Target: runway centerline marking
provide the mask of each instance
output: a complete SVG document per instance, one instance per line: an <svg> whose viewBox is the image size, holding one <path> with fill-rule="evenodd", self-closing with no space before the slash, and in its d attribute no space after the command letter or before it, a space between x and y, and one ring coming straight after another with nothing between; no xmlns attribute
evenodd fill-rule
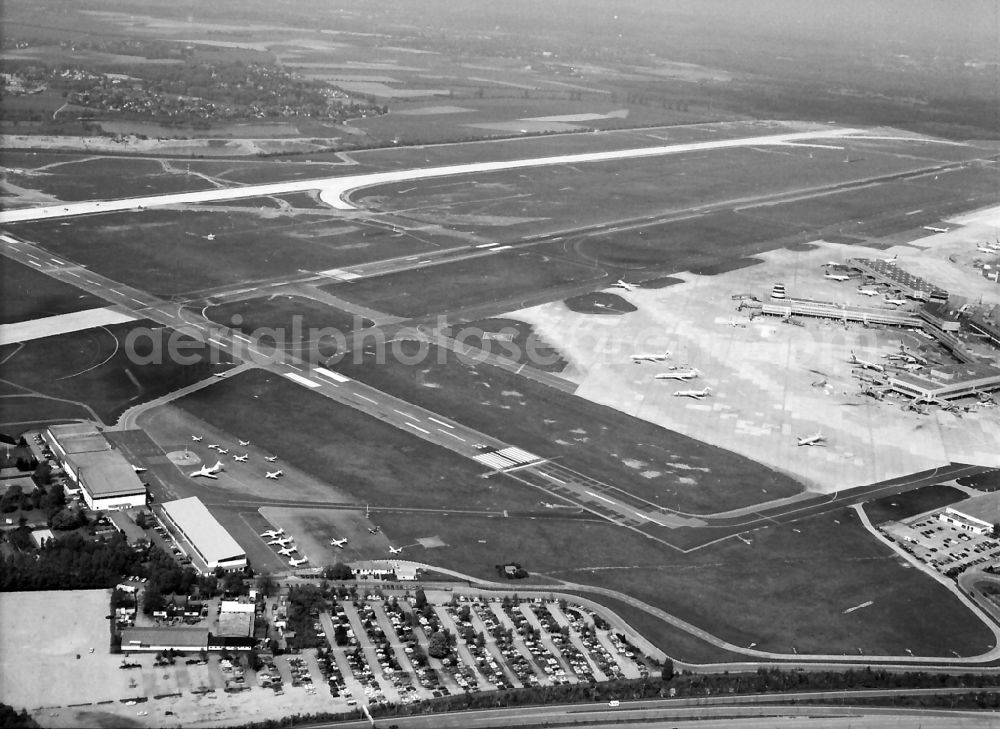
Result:
<svg viewBox="0 0 1000 729"><path fill-rule="evenodd" d="M438 428L438 432L439 432L445 435L450 436L462 442L466 442L464 438L461 437L454 433L439 429Z"/></svg>
<svg viewBox="0 0 1000 729"><path fill-rule="evenodd" d="M450 429L454 429L454 426L444 422L434 417L428 417L428 421L429 420L435 423L443 426Z"/></svg>
<svg viewBox="0 0 1000 729"><path fill-rule="evenodd" d="M355 393L356 396L373 404L379 404L374 400L364 395L357 393Z"/></svg>
<svg viewBox="0 0 1000 729"><path fill-rule="evenodd" d="M425 434L429 434L429 431L413 423L407 421L404 424L416 430Z"/></svg>
<svg viewBox="0 0 1000 729"><path fill-rule="evenodd" d="M595 493L591 491L586 491L586 493L594 497L611 504L616 504L616 502L610 499Z"/></svg>

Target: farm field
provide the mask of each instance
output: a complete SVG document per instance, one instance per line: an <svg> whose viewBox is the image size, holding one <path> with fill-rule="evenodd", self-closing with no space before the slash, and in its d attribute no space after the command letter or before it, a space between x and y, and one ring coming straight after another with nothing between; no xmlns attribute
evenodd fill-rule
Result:
<svg viewBox="0 0 1000 729"><path fill-rule="evenodd" d="M641 536L606 524L555 520L488 519L457 514L442 518L405 514L380 516L384 531L399 543L410 543L432 531L446 533L447 547L426 550L416 547L407 551L409 558L495 580L494 564L515 554L530 574L613 589L669 612L738 646L756 642L758 649L779 652L857 654L857 646L865 646L865 654L903 654L908 647L917 655L979 654L986 651L992 636L949 592L922 573L902 566L893 553L862 528L850 509L752 533L750 546L734 538L687 555L652 544ZM872 604L854 611L843 612L870 599Z"/></svg>
<svg viewBox="0 0 1000 729"><path fill-rule="evenodd" d="M299 469L351 495L360 504L438 509L457 508L473 510L536 509L541 501L542 493L501 476L485 480L480 477L485 470L473 461L441 448L433 448L416 436L266 372L255 370L230 377L175 401L175 405L215 427L254 442L267 443L269 449L283 461L294 463Z"/></svg>
<svg viewBox="0 0 1000 729"><path fill-rule="evenodd" d="M0 289L3 293L2 305L0 305L0 325L41 318L49 316L77 312L106 305L106 301L40 272L27 265L5 258L0 264Z"/></svg>
<svg viewBox="0 0 1000 729"><path fill-rule="evenodd" d="M469 306L504 303L509 308L519 308L524 297L585 282L598 280L606 275L603 270L586 264L531 252L505 252L343 283L330 284L319 287L333 294L397 316L416 317L453 311Z"/></svg>
<svg viewBox="0 0 1000 729"><path fill-rule="evenodd" d="M865 511L872 523L876 525L889 521L899 521L935 509L941 508L969 498L965 492L949 485L933 485L900 494L881 498L864 504Z"/></svg>
<svg viewBox="0 0 1000 729"><path fill-rule="evenodd" d="M586 401L487 364L467 364L454 354L431 346L423 365L405 365L392 360L376 365L370 355L360 364L344 361L335 368L352 378L525 449L668 508L697 513L710 513L749 505L761 501L761 488L766 488L769 500L798 494L802 489L794 480L740 456L659 427L616 410ZM404 342L401 350L408 359L419 350L417 342Z"/></svg>
<svg viewBox="0 0 1000 729"><path fill-rule="evenodd" d="M146 328L155 329L167 341L171 333L148 321L138 321L37 339L23 344L13 344L0 347L0 357L4 362L4 378L34 394L62 399L89 408L96 419L111 424L128 407L160 396L209 376L213 371L208 352L201 348L184 350L186 357L197 357L196 363L182 364L163 354L162 362L138 364L130 358L126 344L130 332ZM38 398L34 419L40 420L59 416L66 411L66 403ZM139 336L131 349L140 357L156 356L149 337Z"/></svg>
<svg viewBox="0 0 1000 729"><path fill-rule="evenodd" d="M321 270L427 251L431 246L419 239L380 228L358 226L324 212L276 214L250 210L147 210L139 212L89 216L77 219L71 228L54 219L11 226L12 231L115 280L152 292L166 295L295 274L302 270Z"/></svg>

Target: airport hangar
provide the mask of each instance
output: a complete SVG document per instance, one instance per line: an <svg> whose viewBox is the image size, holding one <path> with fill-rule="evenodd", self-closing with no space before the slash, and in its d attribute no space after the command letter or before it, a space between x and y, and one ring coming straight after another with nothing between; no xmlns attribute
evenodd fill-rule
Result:
<svg viewBox="0 0 1000 729"><path fill-rule="evenodd" d="M161 511L164 521L182 537L185 549L197 570L205 574L221 569L226 571L241 570L247 567L248 563L245 551L213 516L197 497L189 497L162 504Z"/></svg>
<svg viewBox="0 0 1000 729"><path fill-rule="evenodd" d="M100 430L91 423L73 423L49 426L45 432L46 440L67 474L80 489L88 508L95 511L118 510L144 506L147 502L147 489L127 459L111 445Z"/></svg>

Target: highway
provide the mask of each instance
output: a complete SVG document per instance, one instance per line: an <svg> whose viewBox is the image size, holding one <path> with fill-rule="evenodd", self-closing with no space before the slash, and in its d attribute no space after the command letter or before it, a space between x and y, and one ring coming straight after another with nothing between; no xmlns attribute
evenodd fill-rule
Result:
<svg viewBox="0 0 1000 729"><path fill-rule="evenodd" d="M701 728L741 726L772 729L776 726L861 727L997 727L1000 723L992 712L968 712L851 705L853 701L876 698L891 701L896 698L933 695L951 695L969 693L969 688L953 689L925 689L829 691L696 698L623 701L616 708L604 703L523 707L442 713L409 717L378 718L375 725L381 729L396 726L400 729L465 729L495 727L585 726L673 726L690 724ZM315 728L371 729L371 724L366 721L316 723ZM834 703L827 705L802 705L805 701ZM996 693L998 689L983 689L988 693Z"/></svg>

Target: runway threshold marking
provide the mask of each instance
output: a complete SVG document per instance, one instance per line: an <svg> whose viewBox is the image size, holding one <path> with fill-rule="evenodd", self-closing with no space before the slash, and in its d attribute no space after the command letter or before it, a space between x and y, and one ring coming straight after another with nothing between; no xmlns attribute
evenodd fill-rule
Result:
<svg viewBox="0 0 1000 729"><path fill-rule="evenodd" d="M284 376L300 384L312 388L317 388L321 386L317 383L293 372L283 373Z"/></svg>
<svg viewBox="0 0 1000 729"><path fill-rule="evenodd" d="M428 417L428 420L445 427L450 429L454 429L454 426L439 420L434 417Z"/></svg>
<svg viewBox="0 0 1000 729"><path fill-rule="evenodd" d="M410 427L416 430L425 434L429 434L429 431L413 423L407 421L405 424Z"/></svg>
<svg viewBox="0 0 1000 729"><path fill-rule="evenodd" d="M610 499L595 493L591 491L586 491L586 493L594 497L611 504L616 504L616 502Z"/></svg>
<svg viewBox="0 0 1000 729"><path fill-rule="evenodd" d="M350 378L340 374L321 367L317 367L313 370L318 374L324 376L340 383L345 383L350 381Z"/></svg>

